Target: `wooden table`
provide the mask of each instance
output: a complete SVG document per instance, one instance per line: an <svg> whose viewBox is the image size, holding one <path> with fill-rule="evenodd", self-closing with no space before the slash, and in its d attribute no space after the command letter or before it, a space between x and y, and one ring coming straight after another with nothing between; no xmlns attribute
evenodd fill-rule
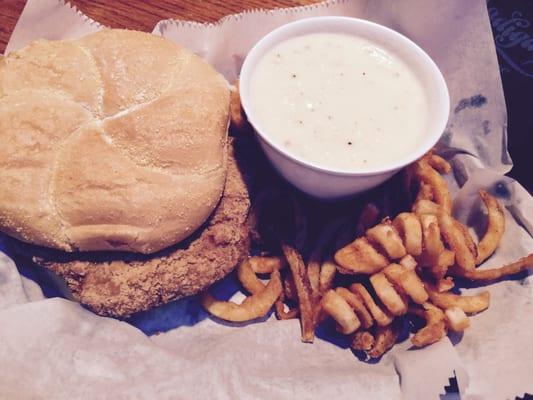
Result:
<svg viewBox="0 0 533 400"><path fill-rule="evenodd" d="M147 31L151 31L156 23L162 19L172 18L208 22L213 22L228 14L237 13L248 9L289 7L314 3L318 0L150 0L68 0L88 16L105 25L115 28L126 28ZM0 53L3 53L12 31L24 7L25 0L0 0Z"/></svg>
<svg viewBox="0 0 533 400"><path fill-rule="evenodd" d="M290 7L315 3L318 0L68 0L88 16L105 25L115 28L127 28L146 31L151 31L158 20L170 18L208 22L213 22L228 14L236 13L245 10L260 8ZM515 128L510 139L511 154L515 161L515 166L510 175L518 178L533 194L533 184L529 170L531 165L530 158L527 154L527 147L515 144L525 142L525 135L531 133L524 130ZM25 0L0 0L0 54L3 52L18 18L24 8ZM504 89L506 83L504 78Z"/></svg>

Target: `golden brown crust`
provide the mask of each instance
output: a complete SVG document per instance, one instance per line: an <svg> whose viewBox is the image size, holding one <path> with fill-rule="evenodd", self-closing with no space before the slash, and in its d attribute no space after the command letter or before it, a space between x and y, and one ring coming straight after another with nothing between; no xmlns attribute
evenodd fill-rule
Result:
<svg viewBox="0 0 533 400"><path fill-rule="evenodd" d="M229 110L229 84L211 66L191 52L168 40L141 32L117 30L105 30L75 41L37 41L0 61L0 134L3 143L0 180L14 183L0 187L0 230L24 241L68 251L107 250L152 253L183 240L204 223L220 199L226 175L226 147Z"/></svg>

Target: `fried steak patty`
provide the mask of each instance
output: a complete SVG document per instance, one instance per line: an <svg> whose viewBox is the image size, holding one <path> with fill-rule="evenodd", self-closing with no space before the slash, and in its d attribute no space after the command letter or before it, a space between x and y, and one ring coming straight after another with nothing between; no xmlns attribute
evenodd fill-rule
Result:
<svg viewBox="0 0 533 400"><path fill-rule="evenodd" d="M209 219L193 236L182 242L154 254L144 255L131 253L91 252L68 253L18 242L16 244L17 251L25 257L30 257L37 264L50 270L64 279L74 298L102 316L125 317L137 312L143 311L179 298L197 293L228 274L241 259L248 253L249 246L247 217L250 205L248 189L244 178L238 166L237 155L239 145L235 139L228 147L228 173L223 195L219 204Z"/></svg>

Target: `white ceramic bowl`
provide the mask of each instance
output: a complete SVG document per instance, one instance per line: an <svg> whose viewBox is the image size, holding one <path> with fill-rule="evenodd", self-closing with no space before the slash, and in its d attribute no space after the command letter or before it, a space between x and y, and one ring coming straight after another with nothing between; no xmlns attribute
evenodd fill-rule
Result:
<svg viewBox="0 0 533 400"><path fill-rule="evenodd" d="M337 199L353 195L377 186L389 178L402 168L416 160L435 145L443 133L449 116L450 100L446 84L441 72L431 58L413 42L399 33L381 25L361 19L342 17L316 17L293 22L280 27L263 37L251 50L244 61L241 71L239 87L242 105L264 151L272 163L285 179L301 190L313 196L324 199ZM409 155L401 159L390 160L388 164L376 169L364 170L343 171L325 168L293 155L276 145L271 139L268 131L261 128L254 113L250 93L250 81L256 64L269 50L279 43L291 38L307 34L320 32L343 33L365 38L392 51L412 68L426 90L429 114L425 138L414 147Z"/></svg>

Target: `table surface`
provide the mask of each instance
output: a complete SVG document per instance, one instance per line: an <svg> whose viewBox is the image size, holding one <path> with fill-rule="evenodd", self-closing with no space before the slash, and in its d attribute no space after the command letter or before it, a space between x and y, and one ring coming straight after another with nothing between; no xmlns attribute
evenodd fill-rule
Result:
<svg viewBox="0 0 533 400"><path fill-rule="evenodd" d="M171 18L199 21L203 22L213 22L228 14L236 13L246 10L261 8L271 8L288 7L316 3L318 0L184 0L162 1L130 0L68 0L84 13L93 19L105 25L115 28L126 28L147 31L151 31L158 20ZM3 53L12 31L25 4L26 0L0 0L0 53Z"/></svg>
<svg viewBox="0 0 533 400"><path fill-rule="evenodd" d="M162 19L172 18L205 22L213 22L226 15L250 9L287 7L311 4L318 0L165 0L152 1L142 0L68 0L88 16L105 25L115 28L126 28L147 31L151 31L156 22ZM515 166L510 175L516 178L532 192L533 188L533 180L530 173L531 160L527 154L527 144L528 128L522 123L515 127L511 122L510 126L509 142L511 155L515 162ZM0 53L3 53L12 31L25 4L25 0L0 0ZM503 83L506 94L507 104L512 106L509 111L510 117L510 122L521 121L514 114L519 114L520 102L511 102L509 96L512 95L511 100L520 98L527 93L520 89L514 90L504 75ZM506 1L491 1L500 5L512 5Z"/></svg>

